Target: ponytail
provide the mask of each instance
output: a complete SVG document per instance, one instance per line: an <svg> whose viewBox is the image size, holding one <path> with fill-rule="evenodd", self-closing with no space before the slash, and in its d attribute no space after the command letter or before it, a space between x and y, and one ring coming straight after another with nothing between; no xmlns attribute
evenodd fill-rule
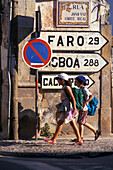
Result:
<svg viewBox="0 0 113 170"><path fill-rule="evenodd" d="M66 82L64 83L72 88L72 80L70 79L68 81L64 81Z"/></svg>
<svg viewBox="0 0 113 170"><path fill-rule="evenodd" d="M72 88L72 80L70 78L68 81L68 85Z"/></svg>

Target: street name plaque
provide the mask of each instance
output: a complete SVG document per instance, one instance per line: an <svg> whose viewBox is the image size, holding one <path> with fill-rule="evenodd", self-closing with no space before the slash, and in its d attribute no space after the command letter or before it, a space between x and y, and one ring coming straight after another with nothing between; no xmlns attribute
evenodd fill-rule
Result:
<svg viewBox="0 0 113 170"><path fill-rule="evenodd" d="M88 27L89 25L89 20L90 14L89 16L90 8L90 4L89 0L70 0L72 1L66 0L57 0L57 27Z"/></svg>

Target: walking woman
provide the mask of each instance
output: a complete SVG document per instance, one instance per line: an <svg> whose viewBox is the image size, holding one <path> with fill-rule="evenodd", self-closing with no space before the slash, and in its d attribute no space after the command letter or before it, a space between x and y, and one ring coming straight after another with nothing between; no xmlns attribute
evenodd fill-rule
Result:
<svg viewBox="0 0 113 170"><path fill-rule="evenodd" d="M61 131L63 124L64 123L70 123L70 124L72 127L77 138L77 142L72 144L75 145L82 145L83 143L83 141L81 139L78 128L74 120L74 117L75 119L77 112L78 114L76 107L76 102L70 86L68 75L64 73L59 74L56 78L58 81L59 85L62 85L61 95L61 99L62 103L59 109L59 110L61 114L60 113L60 118L58 122L57 123L56 131L55 132L52 138L50 139L45 139L46 142L51 144L55 144L56 142L56 140L58 136ZM72 106L73 106L71 109L71 105L70 98L72 102ZM67 91L68 95L66 95L65 90Z"/></svg>

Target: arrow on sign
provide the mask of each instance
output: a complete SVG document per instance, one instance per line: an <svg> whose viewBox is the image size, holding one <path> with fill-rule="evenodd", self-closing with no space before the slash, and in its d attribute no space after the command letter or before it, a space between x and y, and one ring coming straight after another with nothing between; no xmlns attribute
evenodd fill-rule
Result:
<svg viewBox="0 0 113 170"><path fill-rule="evenodd" d="M92 31L85 32L81 31L77 32L73 31L67 32L69 31L54 31L50 32L48 31L46 32L42 32L40 33L40 37L42 38L50 44L52 48L52 50L57 51L89 51L97 51L101 49L102 47L108 43L108 41L100 32L94 31L90 32Z"/></svg>
<svg viewBox="0 0 113 170"><path fill-rule="evenodd" d="M97 53L53 53L53 57L52 57L51 61L47 67L43 68L42 72L43 71L59 71L66 72L64 71L71 72L88 72L93 73L98 72L109 63L99 54Z"/></svg>

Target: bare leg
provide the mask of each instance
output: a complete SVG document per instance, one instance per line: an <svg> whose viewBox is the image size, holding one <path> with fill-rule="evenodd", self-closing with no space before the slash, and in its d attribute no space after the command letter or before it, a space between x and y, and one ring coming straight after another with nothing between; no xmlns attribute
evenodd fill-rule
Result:
<svg viewBox="0 0 113 170"><path fill-rule="evenodd" d="M73 129L75 134L77 137L77 141L80 141L81 139L78 128L75 122L73 121L70 122L70 123Z"/></svg>
<svg viewBox="0 0 113 170"><path fill-rule="evenodd" d="M51 144L55 144L56 143L56 139L61 131L62 127L62 126L64 122L63 120L59 120L59 122L58 122L56 130L54 136L50 139L45 139L46 142Z"/></svg>
<svg viewBox="0 0 113 170"><path fill-rule="evenodd" d="M64 121L60 120L59 120L55 133L53 137L51 138L56 141L56 140L58 136L61 131Z"/></svg>
<svg viewBox="0 0 113 170"><path fill-rule="evenodd" d="M79 124L79 132L82 139L83 137L83 124Z"/></svg>
<svg viewBox="0 0 113 170"><path fill-rule="evenodd" d="M95 135L95 140L97 140L100 134L100 132L93 127L93 126L88 123L85 123L84 126L85 126L91 130Z"/></svg>
<svg viewBox="0 0 113 170"><path fill-rule="evenodd" d="M85 123L84 126L85 126L90 129L90 130L94 132L94 135L96 133L96 129L91 125L89 123Z"/></svg>

